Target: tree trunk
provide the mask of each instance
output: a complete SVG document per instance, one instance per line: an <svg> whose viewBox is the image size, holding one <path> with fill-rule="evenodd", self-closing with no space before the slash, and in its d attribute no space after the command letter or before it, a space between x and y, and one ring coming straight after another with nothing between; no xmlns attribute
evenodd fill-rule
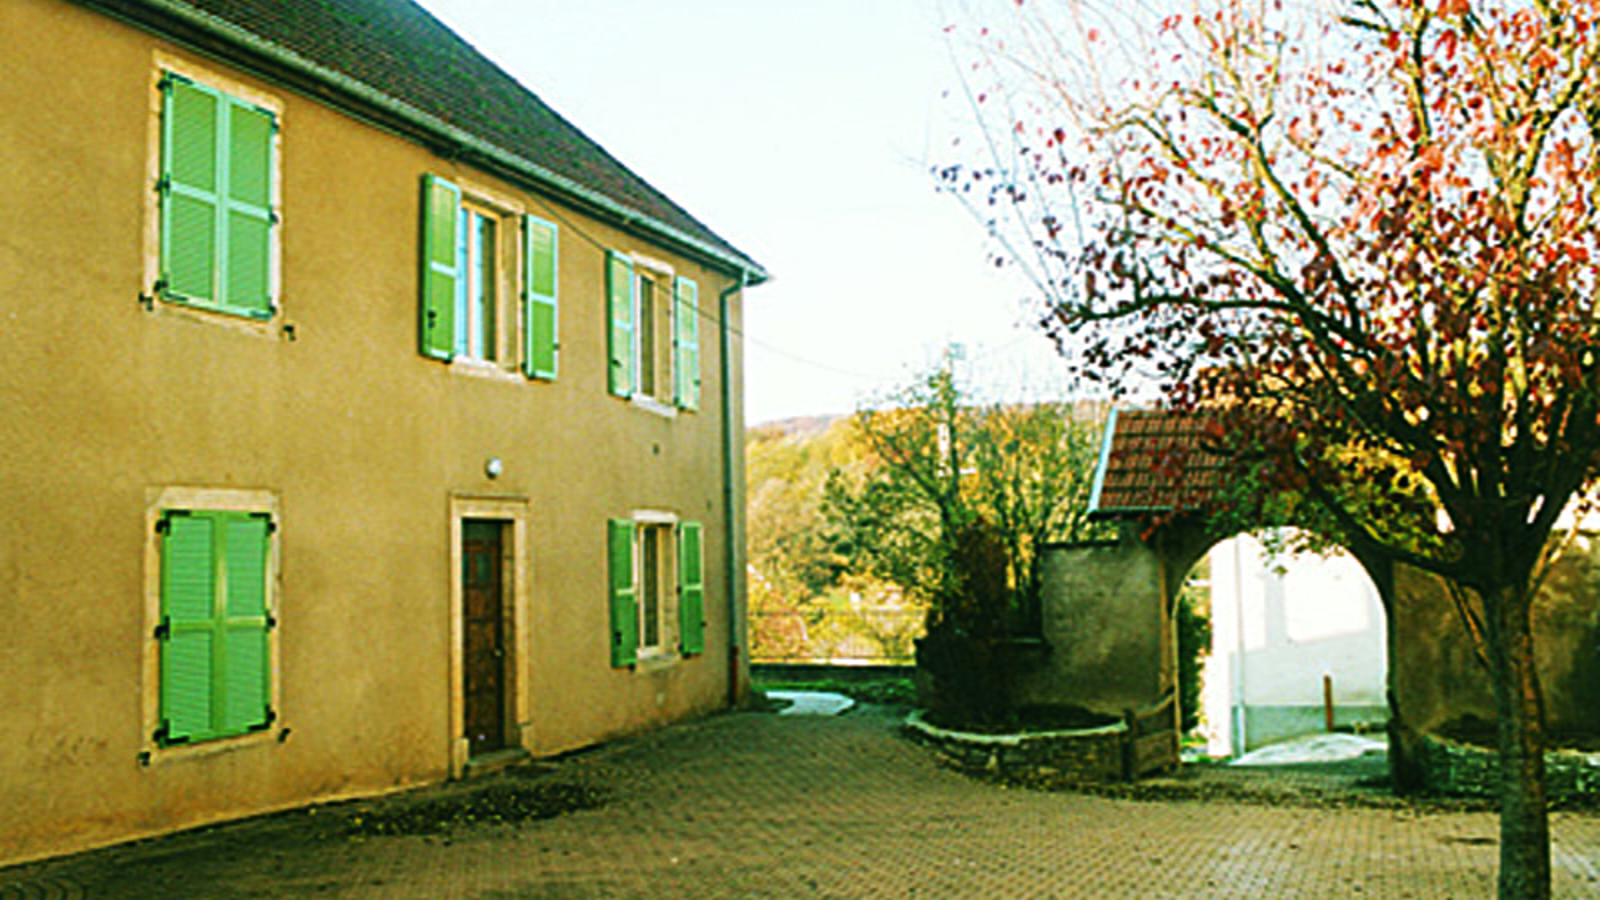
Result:
<svg viewBox="0 0 1600 900"><path fill-rule="evenodd" d="M1385 618L1386 651L1386 696L1389 717L1387 731L1391 785L1397 795L1418 794L1426 788L1426 775L1422 757L1423 735L1409 718L1400 698L1400 661L1402 649L1402 631L1397 621L1395 562L1387 557L1368 554L1362 561L1379 594Z"/></svg>
<svg viewBox="0 0 1600 900"><path fill-rule="evenodd" d="M1427 786L1426 771L1422 758L1423 736L1407 718L1396 696L1391 675L1390 688L1387 692L1389 715L1387 728L1388 752L1391 786L1395 793L1403 796L1422 792Z"/></svg>
<svg viewBox="0 0 1600 900"><path fill-rule="evenodd" d="M1391 785L1396 795L1418 794L1426 788L1425 770L1422 758L1423 735L1409 719L1400 699L1400 685L1401 629L1396 620L1396 563L1377 546L1354 544L1349 550L1362 565L1378 592L1385 619L1386 648L1386 699L1388 707L1388 756Z"/></svg>
<svg viewBox="0 0 1600 900"><path fill-rule="evenodd" d="M1491 619L1489 653L1496 707L1500 775L1500 855L1498 900L1549 900L1551 893L1550 837L1545 782L1543 716L1543 697L1536 666L1531 621L1531 598L1522 584L1495 591L1486 611Z"/></svg>

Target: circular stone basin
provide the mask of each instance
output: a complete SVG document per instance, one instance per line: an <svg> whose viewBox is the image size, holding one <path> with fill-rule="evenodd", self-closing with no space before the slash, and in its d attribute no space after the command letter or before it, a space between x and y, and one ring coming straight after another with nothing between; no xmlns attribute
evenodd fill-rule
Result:
<svg viewBox="0 0 1600 900"><path fill-rule="evenodd" d="M1123 722L1081 729L1003 734L986 734L942 728L927 722L922 711L911 713L904 723L905 732L919 742L933 747L946 762L965 771L1024 778L1035 777L1088 782L1124 781L1124 748L1129 727Z"/></svg>

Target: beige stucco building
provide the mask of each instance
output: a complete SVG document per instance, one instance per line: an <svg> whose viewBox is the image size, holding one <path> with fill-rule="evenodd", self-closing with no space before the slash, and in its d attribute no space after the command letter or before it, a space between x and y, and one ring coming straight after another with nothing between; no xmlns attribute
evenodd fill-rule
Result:
<svg viewBox="0 0 1600 900"><path fill-rule="evenodd" d="M0 7L0 158L11 173L0 253L0 321L7 351L0 372L0 612L0 865L259 812L448 779L525 755L549 755L729 705L742 689L742 421L740 321L744 287L765 280L763 268L643 182L410 0L5 0Z"/></svg>

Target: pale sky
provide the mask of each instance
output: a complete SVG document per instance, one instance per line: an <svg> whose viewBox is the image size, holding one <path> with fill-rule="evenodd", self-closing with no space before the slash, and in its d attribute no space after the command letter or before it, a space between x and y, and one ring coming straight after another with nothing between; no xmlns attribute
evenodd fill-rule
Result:
<svg viewBox="0 0 1600 900"><path fill-rule="evenodd" d="M747 422L755 424L787 416L845 412L906 382L956 340L966 346L967 368L1038 389L1058 376L1053 350L1025 313L1023 282L994 269L986 254L983 229L954 199L936 194L928 165L952 160L951 142L966 111L944 41L938 0L421 0L432 12L646 180L770 270L775 279L746 293Z"/></svg>

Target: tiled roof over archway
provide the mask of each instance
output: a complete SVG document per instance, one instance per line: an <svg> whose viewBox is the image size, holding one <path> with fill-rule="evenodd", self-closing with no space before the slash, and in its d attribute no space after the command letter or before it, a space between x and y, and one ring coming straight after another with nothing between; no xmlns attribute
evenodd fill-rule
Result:
<svg viewBox="0 0 1600 900"><path fill-rule="evenodd" d="M1203 413L1129 409L1113 410L1108 420L1090 502L1090 515L1099 519L1172 512L1200 508L1217 492L1225 475L1222 458L1203 449L1206 419Z"/></svg>

